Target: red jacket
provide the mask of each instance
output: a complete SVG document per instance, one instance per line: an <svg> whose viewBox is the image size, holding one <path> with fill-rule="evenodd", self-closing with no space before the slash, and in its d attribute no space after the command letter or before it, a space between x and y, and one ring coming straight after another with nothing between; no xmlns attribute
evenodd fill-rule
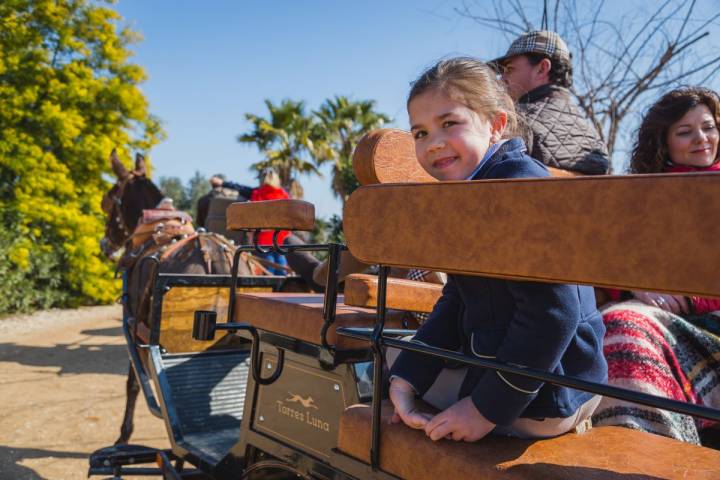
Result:
<svg viewBox="0 0 720 480"><path fill-rule="evenodd" d="M290 199L289 194L282 188L278 188L265 184L253 190L249 201L259 201L283 199ZM273 243L272 239L273 235L272 230L262 230L258 236L258 244L265 246L272 245ZM278 244L282 245L284 240L290 233L288 230L281 230L278 235Z"/></svg>
<svg viewBox="0 0 720 480"><path fill-rule="evenodd" d="M664 173L675 173L698 172L705 172L720 171L720 161L716 161L716 162L709 166L705 167L694 167L685 165L675 164L668 166Z"/></svg>

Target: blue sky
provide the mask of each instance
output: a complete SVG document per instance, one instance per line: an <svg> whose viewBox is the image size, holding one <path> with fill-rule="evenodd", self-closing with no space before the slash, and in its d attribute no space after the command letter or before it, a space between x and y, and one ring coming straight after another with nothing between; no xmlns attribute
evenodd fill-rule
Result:
<svg viewBox="0 0 720 480"><path fill-rule="evenodd" d="M150 152L155 176L177 176L186 181L197 169L206 176L222 171L231 179L253 185L254 179L247 166L261 158L256 149L236 142L236 136L250 128L243 115L247 112L265 115L264 98L276 102L286 98L305 101L310 109L317 108L323 100L337 94L347 95L356 100L373 99L377 101L377 109L393 117L395 126L407 128L407 118L404 103L409 83L426 67L442 56L465 54L486 58L501 53L508 43L501 35L482 35L483 30L471 21L462 19L452 10L458 2L435 0L392 2L290 1L263 2L163 0L120 0L115 7L133 29L143 34L144 40L133 47L136 54L133 61L144 67L150 79L141 87L150 102L151 112L162 119L168 138ZM340 203L332 197L328 175L324 179L301 177L307 200L314 203L319 217L340 212Z"/></svg>
<svg viewBox="0 0 720 480"><path fill-rule="evenodd" d="M489 60L505 52L512 39L462 17L455 10L462 0L329 1L325 0L292 1L288 0L265 1L119 0L115 6L128 25L145 39L132 47L136 54L133 61L145 69L150 79L140 87L150 102L151 112L160 118L169 137L150 152L155 176L177 176L186 182L196 170L207 176L222 172L230 179L254 186L255 180L248 166L262 158L254 147L237 143L236 136L250 129L244 113L266 115L264 98L277 102L285 98L305 101L309 111L335 95L346 95L356 100L374 99L378 110L394 118L393 126L407 129L407 116L404 104L410 82L439 58L463 54ZM322 218L341 211L340 202L332 197L328 165L323 178L301 177L306 199L316 205L316 214ZM629 9L645 18L656 6L650 1L607 0L602 8L602 20L621 28L635 17L626 13ZM708 16L717 13L717 0L700 0L697 11ZM633 119L622 126L629 138L643 109L638 108ZM705 55L697 57L701 62L718 52L706 41ZM477 13L492 0L478 0L469 2ZM615 153L616 166L621 164L627 152ZM533 21L539 20L542 2L538 1ZM717 37L717 26L710 25L712 44ZM716 78L707 85L717 88Z"/></svg>

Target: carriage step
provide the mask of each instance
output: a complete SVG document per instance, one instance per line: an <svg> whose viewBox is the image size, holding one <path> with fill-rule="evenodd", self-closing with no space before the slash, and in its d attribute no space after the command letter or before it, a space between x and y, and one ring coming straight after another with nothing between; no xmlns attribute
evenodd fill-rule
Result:
<svg viewBox="0 0 720 480"><path fill-rule="evenodd" d="M125 476L130 477L144 476L161 477L165 480L210 480L206 474L194 468L187 469L182 467L184 462L180 460L169 450L164 450L138 445L117 445L97 450L90 455L88 477L96 475L111 475L110 480L122 480ZM129 466L152 463L158 465L153 467ZM177 463L174 467L173 462Z"/></svg>
<svg viewBox="0 0 720 480"><path fill-rule="evenodd" d="M126 445L116 445L100 449L92 453L89 460L90 468L110 467L150 463L155 463L158 454L161 450L154 448L138 445L124 444Z"/></svg>

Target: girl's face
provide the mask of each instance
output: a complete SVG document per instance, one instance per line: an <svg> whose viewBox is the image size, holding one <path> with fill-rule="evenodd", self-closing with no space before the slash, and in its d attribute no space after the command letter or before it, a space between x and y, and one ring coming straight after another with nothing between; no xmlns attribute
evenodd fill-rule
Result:
<svg viewBox="0 0 720 480"><path fill-rule="evenodd" d="M421 165L430 175L439 180L466 180L479 164L491 144L501 140L507 119L505 113L500 113L492 120L486 119L461 103L454 100L444 92L434 88L413 98L408 107L411 131L414 138L416 155Z"/></svg>
<svg viewBox="0 0 720 480"><path fill-rule="evenodd" d="M701 104L691 109L679 120L670 126L667 135L667 142L670 159L675 164L696 167L706 167L712 165L717 157L718 140L720 136L713 116L707 105Z"/></svg>

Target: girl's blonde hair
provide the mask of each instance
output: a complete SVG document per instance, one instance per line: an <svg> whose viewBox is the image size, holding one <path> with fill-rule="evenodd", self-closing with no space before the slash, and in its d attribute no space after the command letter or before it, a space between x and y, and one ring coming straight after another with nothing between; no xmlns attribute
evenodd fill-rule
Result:
<svg viewBox="0 0 720 480"><path fill-rule="evenodd" d="M281 182L279 176L274 170L270 169L265 171L262 178L262 184L271 186L276 188L280 188Z"/></svg>
<svg viewBox="0 0 720 480"><path fill-rule="evenodd" d="M503 84L499 81L495 72L486 64L478 60L468 57L457 57L440 61L435 65L424 72L412 85L407 102L407 106L417 96L432 90L440 90L485 118L492 120L497 113L504 112L507 117L507 125L502 138L509 138L517 135L519 129L518 118L514 105Z"/></svg>

